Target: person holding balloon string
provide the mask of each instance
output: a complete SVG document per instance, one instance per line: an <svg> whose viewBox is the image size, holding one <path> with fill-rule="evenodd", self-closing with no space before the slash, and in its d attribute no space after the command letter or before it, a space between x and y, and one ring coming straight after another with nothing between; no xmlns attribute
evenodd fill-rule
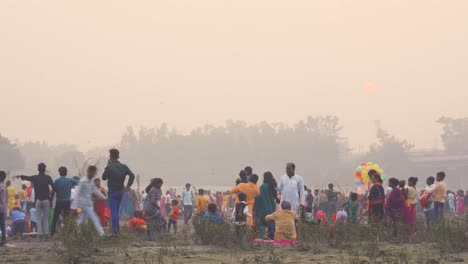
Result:
<svg viewBox="0 0 468 264"><path fill-rule="evenodd" d="M368 173L371 174L372 182L373 184L369 192L368 201L369 199L369 208L368 212L369 214L369 219L371 223L378 223L382 221L384 217L384 208L386 195L385 197L385 191L382 185L383 181L380 175L375 171L372 170Z"/></svg>

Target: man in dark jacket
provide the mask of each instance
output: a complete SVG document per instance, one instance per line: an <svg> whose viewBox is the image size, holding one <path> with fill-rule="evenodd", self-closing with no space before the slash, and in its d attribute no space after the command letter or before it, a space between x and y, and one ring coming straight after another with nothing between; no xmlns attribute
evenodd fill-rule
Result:
<svg viewBox="0 0 468 264"><path fill-rule="evenodd" d="M110 153L110 158L107 166L102 176L102 180L108 181L108 198L111 215L111 219L112 227L113 234L119 234L119 213L120 203L123 195L126 191L130 189L134 181L135 176L128 166L124 164L119 162L119 151L116 149L112 149L108 152ZM124 184L127 175L129 177L126 187Z"/></svg>
<svg viewBox="0 0 468 264"><path fill-rule="evenodd" d="M55 188L51 176L45 174L46 166L43 162L38 165L38 174L33 176L26 176L22 175L17 177L24 181L29 181L33 184L34 188L35 200L35 206L37 214L38 221L37 225L38 225L37 229L39 234L45 237L47 237L49 233L49 212L51 204L51 199L49 194L51 189L55 192Z"/></svg>

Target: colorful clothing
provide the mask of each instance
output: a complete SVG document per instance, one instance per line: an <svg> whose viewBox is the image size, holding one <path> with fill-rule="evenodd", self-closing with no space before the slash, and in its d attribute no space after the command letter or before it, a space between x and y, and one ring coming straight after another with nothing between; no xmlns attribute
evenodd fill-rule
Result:
<svg viewBox="0 0 468 264"><path fill-rule="evenodd" d="M264 218L268 221L275 221L275 226L276 230L275 235L275 240L280 241L287 240L291 241L295 241L297 236L296 235L296 231L295 222L298 218L297 214L289 210L281 210L267 216Z"/></svg>
<svg viewBox="0 0 468 264"><path fill-rule="evenodd" d="M210 202L209 199L202 195L199 195L196 200L195 203L195 207L198 213L201 214L207 211L208 206Z"/></svg>
<svg viewBox="0 0 468 264"><path fill-rule="evenodd" d="M15 202L15 198L16 192L13 186L9 186L7 189L8 195L8 207L11 211L15 206L16 204Z"/></svg>
<svg viewBox="0 0 468 264"><path fill-rule="evenodd" d="M231 189L231 193L235 193L236 194L241 193L241 192L246 194L247 196L246 202L249 207L249 211L250 215L253 215L253 210L255 202L256 197L260 195L260 190L258 186L254 183L250 182L248 183L241 183L233 188ZM252 217L247 219L247 224L251 226L253 226L253 221ZM236 204L240 202L236 199Z"/></svg>
<svg viewBox="0 0 468 264"><path fill-rule="evenodd" d="M210 222L211 223L221 225L223 225L227 223L219 216L218 215L207 212L206 211L202 218Z"/></svg>

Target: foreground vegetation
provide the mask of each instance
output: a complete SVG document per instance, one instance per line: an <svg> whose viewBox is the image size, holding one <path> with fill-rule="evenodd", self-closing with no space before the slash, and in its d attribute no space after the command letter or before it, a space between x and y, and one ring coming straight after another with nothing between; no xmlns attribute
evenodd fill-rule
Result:
<svg viewBox="0 0 468 264"><path fill-rule="evenodd" d="M67 223L61 237L55 243L54 256L72 263L213 263L354 263L451 263L468 261L468 217L456 217L434 226L429 233L421 222L412 227L399 226L397 236L393 236L393 227L385 225L348 225L326 226L299 224L298 233L299 244L292 246L276 246L252 243L250 230L246 229L238 233L233 226L214 226L195 219L194 225L183 226L177 235L165 234L160 242L145 242L143 234L125 233L121 236L101 239L96 237L91 226L78 227L73 223ZM56 263L49 259L49 263Z"/></svg>

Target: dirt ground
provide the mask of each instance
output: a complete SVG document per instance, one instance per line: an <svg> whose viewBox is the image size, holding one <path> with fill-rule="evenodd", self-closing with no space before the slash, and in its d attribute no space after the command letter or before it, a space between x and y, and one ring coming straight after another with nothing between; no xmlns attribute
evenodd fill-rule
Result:
<svg viewBox="0 0 468 264"><path fill-rule="evenodd" d="M0 263L10 263L14 264L27 263L44 264L61 263L84 263L103 264L120 263L137 264L169 263L173 264L178 263L275 263L341 263L371 263L368 257L361 256L352 250L336 249L325 247L312 248L306 251L301 251L291 246L270 246L256 245L246 250L232 250L228 248L198 245L189 245L183 246L174 244L170 246L156 242L141 241L139 236L126 236L122 238L109 238L101 243L98 250L91 257L81 258L77 262L72 262L61 248L58 240L53 240L41 242L34 238L24 240L12 241L6 248L0 248ZM457 254L441 257L436 249L431 245L424 244L420 245L402 244L397 245L383 243L380 247L380 254L384 255L376 263L423 263L427 264L468 262L468 253Z"/></svg>

